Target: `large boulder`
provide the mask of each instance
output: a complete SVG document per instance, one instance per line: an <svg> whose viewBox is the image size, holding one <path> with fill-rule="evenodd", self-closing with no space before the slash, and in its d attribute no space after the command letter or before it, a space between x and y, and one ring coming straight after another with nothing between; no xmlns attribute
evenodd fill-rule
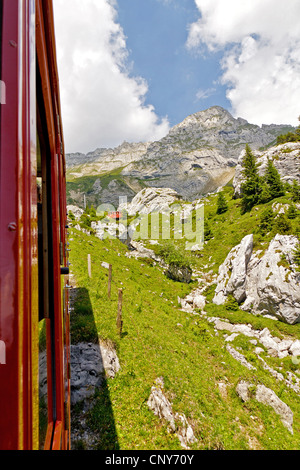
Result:
<svg viewBox="0 0 300 470"><path fill-rule="evenodd" d="M247 298L242 308L256 314L271 315L290 324L296 323L300 321L300 292L299 288L300 272L296 272L296 265L294 264L293 253L298 242L297 237L293 236L277 234L274 239L270 242L269 247L261 258L254 254L248 266L247 281Z"/></svg>
<svg viewBox="0 0 300 470"><path fill-rule="evenodd" d="M218 304L222 304L227 300L227 296L231 294L240 303L246 299L246 284L247 268L253 249L253 235L251 234L243 238L240 244L235 247L231 250L224 263L219 267L219 275L217 279L217 287L215 291L214 303Z"/></svg>
<svg viewBox="0 0 300 470"><path fill-rule="evenodd" d="M300 323L300 292L299 287L300 273L296 269L293 254L298 242L297 237L290 235L281 235L277 234L270 243L268 248L263 255L259 252L253 253L253 235L246 236L239 245L231 251L219 269L219 274L213 302L220 305L225 303L230 294L241 304L241 308L254 314L269 315L290 324Z"/></svg>
<svg viewBox="0 0 300 470"><path fill-rule="evenodd" d="M122 203L119 207L119 211L126 210L129 216L133 216L143 214L149 214L153 212L158 212L169 211L170 206L182 197L174 190L169 188L145 188L137 194L130 203Z"/></svg>
<svg viewBox="0 0 300 470"><path fill-rule="evenodd" d="M185 267L179 266L175 264L170 264L167 269L166 271L166 275L171 279L180 282L184 283L188 283L191 281L192 273L192 269L189 267Z"/></svg>

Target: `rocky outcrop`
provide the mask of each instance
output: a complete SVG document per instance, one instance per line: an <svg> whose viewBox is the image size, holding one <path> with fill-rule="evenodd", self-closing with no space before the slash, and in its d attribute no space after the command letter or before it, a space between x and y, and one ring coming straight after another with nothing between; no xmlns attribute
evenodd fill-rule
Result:
<svg viewBox="0 0 300 470"><path fill-rule="evenodd" d="M231 324L230 322L213 317L208 320L214 324L215 331L225 331L231 333L226 339L226 343L231 343L240 334L247 336L249 338L255 338L255 344L259 343L260 345L264 347L267 353L273 357L283 358L288 356L297 357L300 353L300 341L289 338L280 339L272 335L267 327L262 330L255 330L251 325L237 324ZM258 347L255 352L258 354L265 350ZM297 386L299 392L299 382ZM232 352L229 347L229 352Z"/></svg>
<svg viewBox="0 0 300 470"><path fill-rule="evenodd" d="M145 247L142 243L130 240L129 247L132 251L127 252L125 257L138 259L139 258L147 258L151 259L165 269L164 274L172 280L184 283L190 283L192 276L192 269L189 267L184 267L173 264L167 265L161 258L156 255L154 251L150 249Z"/></svg>
<svg viewBox="0 0 300 470"><path fill-rule="evenodd" d="M275 412L275 413L279 415L284 426L293 434L293 413L289 406L280 399L275 393L275 392L261 384L256 387L255 393L253 397L259 402L267 406L271 406ZM253 389L255 387L253 385L244 381L238 383L236 388L236 392L243 402L248 402L251 398L251 393L249 393L249 388Z"/></svg>
<svg viewBox="0 0 300 470"><path fill-rule="evenodd" d="M247 268L253 249L253 235L251 234L245 237L238 246L234 247L230 252L225 261L219 268L219 276L217 280L217 287L215 291L214 303L219 305L224 303L227 299L228 295L232 294L236 300L240 303L246 299L246 286Z"/></svg>
<svg viewBox="0 0 300 470"><path fill-rule="evenodd" d="M66 155L67 168L70 170L70 174L74 177L79 177L87 175L96 175L105 172L113 171L114 169L123 167L134 161L139 161L146 152L150 144L151 143L133 143L123 142L121 145L115 148L99 148L94 151L87 154L75 153Z"/></svg>
<svg viewBox="0 0 300 470"><path fill-rule="evenodd" d="M185 267L179 266L175 264L170 264L167 269L165 273L170 279L180 282L184 283L188 283L191 281L192 273L192 269L189 267Z"/></svg>
<svg viewBox="0 0 300 470"><path fill-rule="evenodd" d="M79 221L84 212L84 210L75 205L68 205L67 208L68 215L70 212L74 214L75 220Z"/></svg>
<svg viewBox="0 0 300 470"><path fill-rule="evenodd" d="M219 269L219 274L213 302L217 304L224 304L230 294L241 304L241 308L254 314L268 315L293 325L300 321L300 297L299 286L300 274L296 269L292 255L299 240L294 236L277 234L263 255L259 252L253 253L253 244L251 235L246 236L239 245L231 251Z"/></svg>
<svg viewBox="0 0 300 470"><path fill-rule="evenodd" d="M191 201L205 193L213 191L225 184L232 179L235 173L235 168L236 162L232 159L228 159L223 156L219 150L204 145L193 150L184 150L181 148L182 142L175 144L164 143L162 141L152 144L147 153L142 160L128 165L121 174L137 178L142 178L145 185L152 187L157 186L174 189L184 198Z"/></svg>
<svg viewBox="0 0 300 470"><path fill-rule="evenodd" d="M206 301L206 297L202 294L203 290L198 288L194 290L188 295L183 299L179 299L179 303L180 303L183 310L189 312L193 312L194 309L204 310L205 309Z"/></svg>
<svg viewBox="0 0 300 470"><path fill-rule="evenodd" d="M184 449L189 449L189 446L197 441L194 435L194 432L185 415L180 413L174 413L173 408L171 403L165 395L163 391L164 387L164 381L162 377L159 377L155 382L151 389L151 393L148 399L147 404L150 410L162 420L168 423L170 432L175 433Z"/></svg>
<svg viewBox="0 0 300 470"><path fill-rule="evenodd" d="M181 197L175 190L168 188L145 188L138 193L132 200L130 203L125 203L119 205L118 211L124 211L125 209L129 216L142 215L149 214L155 212L159 212L161 213L165 211L170 212L170 206L181 199Z"/></svg>
<svg viewBox="0 0 300 470"><path fill-rule="evenodd" d="M120 368L120 365L118 357L114 349L103 344L83 343L71 345L71 401L72 405L94 395L96 389L101 387L105 373L109 378L114 378Z"/></svg>
<svg viewBox="0 0 300 470"><path fill-rule="evenodd" d="M291 325L300 321L300 293L299 289L300 273L296 271L296 266L293 259L293 253L298 242L297 236L277 235L270 243L268 248L261 258L259 253L253 255L248 267L247 280L247 298L242 308L250 311L264 315L269 314L285 321Z"/></svg>
<svg viewBox="0 0 300 470"><path fill-rule="evenodd" d="M129 244L129 249L132 251L127 252L125 256L129 258L136 258L134 259L143 258L149 258L162 264L162 260L156 255L154 251L150 249L145 247L142 243L131 240Z"/></svg>
<svg viewBox="0 0 300 470"><path fill-rule="evenodd" d="M267 167L268 159L272 160L274 165L278 171L283 181L292 184L293 180L300 182L299 164L300 146L300 142L291 142L272 147L263 153L256 150L252 150L256 160L260 176L263 176ZM234 191L235 198L241 197L241 185L243 181L242 170L243 172L242 161L245 153L243 150L239 157L235 171L235 176L233 181Z"/></svg>

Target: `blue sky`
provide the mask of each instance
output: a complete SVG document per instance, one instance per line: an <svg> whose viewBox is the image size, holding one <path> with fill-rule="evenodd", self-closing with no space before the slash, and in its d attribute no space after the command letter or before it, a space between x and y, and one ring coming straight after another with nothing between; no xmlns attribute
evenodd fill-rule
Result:
<svg viewBox="0 0 300 470"><path fill-rule="evenodd" d="M62 108L66 153L77 152L87 153L99 147L116 147L124 141L133 142L158 140L168 133L171 127L179 123L189 115L215 105L222 106L230 111L234 117L241 117L255 124L298 124L300 96L300 32L299 28L300 8L299 0L216 0L53 0L54 7Z"/></svg>

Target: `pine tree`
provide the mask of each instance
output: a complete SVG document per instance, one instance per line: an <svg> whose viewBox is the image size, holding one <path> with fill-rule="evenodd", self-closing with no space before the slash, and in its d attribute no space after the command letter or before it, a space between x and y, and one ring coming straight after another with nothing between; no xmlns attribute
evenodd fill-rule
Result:
<svg viewBox="0 0 300 470"><path fill-rule="evenodd" d="M217 214L221 214L227 211L228 209L228 205L227 203L223 192L219 192L218 194L217 207Z"/></svg>
<svg viewBox="0 0 300 470"><path fill-rule="evenodd" d="M245 148L245 155L242 162L243 169L243 173L244 181L241 186L242 194L242 214L248 211L259 202L260 195L262 188L261 183L261 179L258 173L258 169L255 157L252 152L250 146L247 144Z"/></svg>
<svg viewBox="0 0 300 470"><path fill-rule="evenodd" d="M267 184L268 184L272 200L273 199L281 196L285 195L284 186L282 182L278 171L274 165L272 161L273 160L268 159L268 163L265 175L265 179Z"/></svg>
<svg viewBox="0 0 300 470"><path fill-rule="evenodd" d="M259 200L260 203L264 204L272 200L272 198L269 186L265 180L262 181L261 191L260 195Z"/></svg>

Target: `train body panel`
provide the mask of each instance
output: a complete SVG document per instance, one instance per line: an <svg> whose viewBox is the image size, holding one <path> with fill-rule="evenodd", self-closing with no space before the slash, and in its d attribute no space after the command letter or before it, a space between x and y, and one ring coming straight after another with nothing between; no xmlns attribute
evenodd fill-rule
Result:
<svg viewBox="0 0 300 470"><path fill-rule="evenodd" d="M56 58L52 0L1 0L1 83L5 84L5 103L1 101L0 118L1 139L0 144L0 340L4 353L0 359L0 449L70 448L70 384L69 369L70 345L67 279L61 276L61 267L68 267L66 244L67 235L66 222L65 166L63 137ZM44 394L41 399L41 375L44 381ZM42 334L44 341L44 350L38 342ZM46 374L41 372L41 362L45 365ZM41 413L41 401L45 402L44 413Z"/></svg>

